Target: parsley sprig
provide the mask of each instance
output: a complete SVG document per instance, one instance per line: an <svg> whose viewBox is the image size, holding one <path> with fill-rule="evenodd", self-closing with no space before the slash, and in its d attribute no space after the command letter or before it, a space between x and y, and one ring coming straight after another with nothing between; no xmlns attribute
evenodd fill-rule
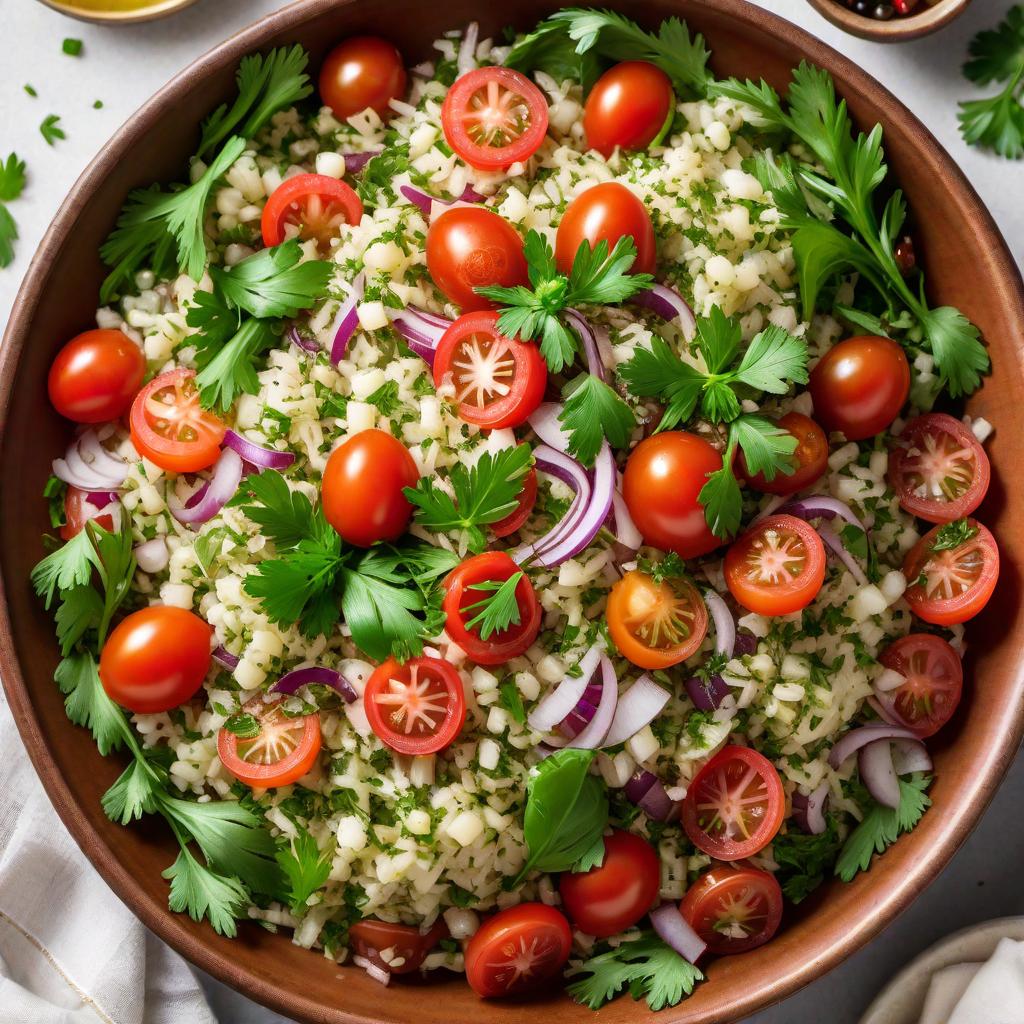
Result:
<svg viewBox="0 0 1024 1024"><path fill-rule="evenodd" d="M516 587L525 574L520 570L505 580L490 580L471 585L468 589L485 593L485 597L461 608L464 613L472 613L472 617L464 623L467 630L477 629L481 640L486 641L495 633L505 630L511 625L520 625L521 616L516 595Z"/></svg>
<svg viewBox="0 0 1024 1024"><path fill-rule="evenodd" d="M19 159L16 153L11 152L5 161L0 162L0 268L8 266L14 259L13 243L18 237L16 224L6 205L20 196L24 188L26 177L26 163Z"/></svg>
<svg viewBox="0 0 1024 1024"><path fill-rule="evenodd" d="M586 373L568 384L565 390L566 397L559 419L569 434L568 452L586 467L592 466L605 439L615 448L627 448L637 421L632 410L609 385L595 376Z"/></svg>

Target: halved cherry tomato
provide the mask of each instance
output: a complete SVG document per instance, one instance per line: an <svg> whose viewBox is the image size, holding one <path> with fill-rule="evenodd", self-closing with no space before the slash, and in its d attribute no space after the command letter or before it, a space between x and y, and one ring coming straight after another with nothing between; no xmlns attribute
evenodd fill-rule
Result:
<svg viewBox="0 0 1024 1024"><path fill-rule="evenodd" d="M992 596L999 574L999 551L994 537L982 523L967 518L969 536L960 543L941 532L956 530L956 524L935 527L919 540L907 555L903 571L909 584L904 596L914 613L926 622L941 625L951 625L969 620L980 612Z"/></svg>
<svg viewBox="0 0 1024 1024"><path fill-rule="evenodd" d="M600 77L588 95L584 109L583 124L587 145L608 158L617 147L627 150L643 150L669 128L674 111L674 97L671 80L661 69L646 61L634 60L616 64Z"/></svg>
<svg viewBox="0 0 1024 1024"><path fill-rule="evenodd" d="M638 922L650 909L657 897L660 885L660 859L652 846L640 836L626 831L616 830L604 839L604 859L600 866L585 872L563 872L559 880L559 891L566 911L575 925L585 933L598 937L609 937L627 929Z"/></svg>
<svg viewBox="0 0 1024 1024"><path fill-rule="evenodd" d="M731 545L725 556L724 568L727 585L738 602L749 610L765 616L785 615L800 610L814 600L824 581L826 558L823 544L817 532L805 521L789 515L777 514L765 518L755 523Z"/></svg>
<svg viewBox="0 0 1024 1024"><path fill-rule="evenodd" d="M385 431L370 428L349 436L329 457L321 482L321 494L325 518L348 543L365 548L381 540L396 540L408 526L414 508L402 492L405 487L415 487L420 474L409 451L398 439Z"/></svg>
<svg viewBox="0 0 1024 1024"><path fill-rule="evenodd" d="M100 423L118 418L128 409L143 380L146 364L142 350L120 330L96 329L84 332L71 339L57 354L48 374L48 390L51 403L62 416L79 423Z"/></svg>
<svg viewBox="0 0 1024 1024"><path fill-rule="evenodd" d="M633 237L638 255L631 268L631 273L653 273L656 265L656 249L654 229L649 213L642 202L626 187L616 182L605 182L588 188L569 204L563 215L556 232L555 259L559 270L565 274L569 273L580 245L585 241L593 248L601 240L606 240L610 251L621 236Z"/></svg>
<svg viewBox="0 0 1024 1024"><path fill-rule="evenodd" d="M149 714L172 710L193 697L202 685L210 666L212 628L202 619L187 610L173 606L153 605L129 614L111 632L101 651L99 669L100 679L107 694L114 702L136 713Z"/></svg>
<svg viewBox="0 0 1024 1024"><path fill-rule="evenodd" d="M905 682L895 689L876 692L875 698L892 720L923 738L933 735L951 718L962 696L963 671L960 657L947 641L930 634L910 634L896 640L883 651L879 659L883 665L905 677Z"/></svg>
<svg viewBox="0 0 1024 1024"><path fill-rule="evenodd" d="M437 658L422 655L400 664L392 657L379 666L368 679L364 692L364 707L370 726L382 742L400 754L423 755L434 753L447 747L461 731L466 715L465 695L459 674L452 665Z"/></svg>
<svg viewBox="0 0 1024 1024"><path fill-rule="evenodd" d="M433 370L435 385L439 387L448 379L454 385L459 417L484 429L510 428L521 425L541 405L547 384L547 368L536 344L506 337L497 330L498 314L489 310L461 315L445 332L437 346Z"/></svg>
<svg viewBox="0 0 1024 1024"><path fill-rule="evenodd" d="M910 383L910 368L902 347L896 342L884 337L859 336L842 341L825 353L810 375L809 389L813 399L815 418L829 431L840 431L851 441L875 436L891 424L908 398Z"/></svg>
<svg viewBox="0 0 1024 1024"><path fill-rule="evenodd" d="M538 480L536 470L532 467L524 478L523 487L519 495L517 508L507 516L497 522L490 525L489 529L495 537L503 538L516 532L524 524L531 514L535 504L538 490Z"/></svg>
<svg viewBox="0 0 1024 1024"><path fill-rule="evenodd" d="M540 629L542 612L532 584L524 572L515 587L518 621L485 637L482 632L482 623L475 621L481 613L481 605L496 592L486 584L503 583L522 570L505 552L489 551L469 558L453 570L445 581L445 595L441 606L446 615L445 629L451 639L474 661L481 665L500 665L524 653L535 641Z"/></svg>
<svg viewBox="0 0 1024 1024"><path fill-rule="evenodd" d="M226 428L220 419L202 408L193 370L178 368L162 374L151 381L138 393L132 405L129 419L132 443L140 454L164 470L177 473L192 473L207 468L217 460Z"/></svg>
<svg viewBox="0 0 1024 1024"><path fill-rule="evenodd" d="M544 141L548 125L548 111L546 99L540 89L519 72L507 67L489 66L472 70L458 78L448 91L442 106L442 125L447 142L455 153L475 168L486 170L502 169L532 156Z"/></svg>
<svg viewBox="0 0 1024 1024"><path fill-rule="evenodd" d="M557 909L542 903L523 903L499 912L486 920L465 946L465 967L468 982L477 994L485 998L535 992L540 985L558 975L568 959L572 938L568 921Z"/></svg>
<svg viewBox="0 0 1024 1024"><path fill-rule="evenodd" d="M700 850L720 860L735 861L754 855L770 843L781 825L785 811L785 794L777 770L763 755L750 748L739 746L726 746L703 766L690 784L682 806L681 821L688 837Z"/></svg>
<svg viewBox="0 0 1024 1024"><path fill-rule="evenodd" d="M333 242L338 239L342 225L359 223L363 210L361 201L353 189L345 182L325 175L313 174L300 174L286 180L274 190L263 209L261 227L264 244L269 247L282 243L287 237L287 225L298 227L297 236L303 240L315 239L322 254L329 253Z"/></svg>
<svg viewBox="0 0 1024 1024"><path fill-rule="evenodd" d="M969 428L959 420L944 413L929 413L909 421L894 441L888 464L888 479L899 500L901 507L909 513L933 523L951 522L974 512L984 499L989 486L991 471L988 456Z"/></svg>
<svg viewBox="0 0 1024 1024"><path fill-rule="evenodd" d="M716 866L697 879L687 892L680 906L681 914L707 945L709 952L720 955L746 952L766 943L774 936L780 924L783 910L783 896L778 882L771 873L745 866L741 867Z"/></svg>
<svg viewBox="0 0 1024 1024"><path fill-rule="evenodd" d="M371 919L365 919L350 925L348 934L355 953L391 974L398 975L412 973L420 968L425 958L440 941L448 936L448 929L443 919L439 919L425 934L415 927ZM380 955L382 951L389 951L390 958L385 961Z"/></svg>
<svg viewBox="0 0 1024 1024"><path fill-rule="evenodd" d="M683 662L698 650L707 632L708 614L705 603L694 585L687 580L667 578L659 582L643 571L631 570L613 585L607 601L606 616L611 636L620 652L634 664L646 669L664 669Z"/></svg>
<svg viewBox="0 0 1024 1024"><path fill-rule="evenodd" d="M93 520L99 526L108 531L114 531L114 520L111 513L100 514L101 510L90 500L89 493L73 486L68 486L64 500L65 523L60 529L60 535L64 541L73 539L84 527L87 521Z"/></svg>
<svg viewBox="0 0 1024 1024"><path fill-rule="evenodd" d="M623 480L623 495L630 513L646 544L676 553L685 558L694 558L718 548L723 542L710 531L698 496L710 473L722 468L722 457L711 444L697 435L682 431L667 431L645 439L631 453L626 464Z"/></svg>
<svg viewBox="0 0 1024 1024"><path fill-rule="evenodd" d="M491 210L481 207L457 207L441 214L429 227L426 242L426 261L431 278L444 294L466 312L495 308L495 303L476 292L475 288L497 285L509 287L528 284L528 273L522 238L506 220Z"/></svg>
<svg viewBox="0 0 1024 1024"><path fill-rule="evenodd" d="M322 741L319 713L288 718L282 711L283 697L268 701L259 693L242 706L241 713L252 716L259 725L259 733L251 738L242 738L224 727L219 731L217 745L219 757L225 769L242 782L254 788L275 788L292 784L312 769L320 752Z"/></svg>
<svg viewBox="0 0 1024 1024"><path fill-rule="evenodd" d="M405 92L407 77L401 54L389 41L374 36L358 36L344 40L328 53L321 68L318 84L321 101L331 109L336 118L342 121L369 108L385 119L390 113L389 100L401 97Z"/></svg>
<svg viewBox="0 0 1024 1024"><path fill-rule="evenodd" d="M795 468L792 474L777 473L770 482L760 473L750 476L742 451L739 456L739 464L742 474L749 486L763 493L784 496L791 495L811 485L825 473L828 465L829 446L826 434L814 420L797 412L790 412L779 419L778 425L796 438L797 446L792 457L795 463Z"/></svg>

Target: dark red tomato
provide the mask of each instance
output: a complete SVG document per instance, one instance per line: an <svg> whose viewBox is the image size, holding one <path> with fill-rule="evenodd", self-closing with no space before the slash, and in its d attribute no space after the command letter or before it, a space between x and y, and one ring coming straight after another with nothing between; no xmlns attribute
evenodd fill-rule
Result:
<svg viewBox="0 0 1024 1024"><path fill-rule="evenodd" d="M946 626L964 622L974 617L985 607L992 595L999 575L999 551L995 539L985 526L973 519L966 519L967 531L961 540L950 533L958 528L955 523L935 527L919 540L906 557L903 570L909 585L904 595L914 614L926 622Z"/></svg>
<svg viewBox="0 0 1024 1024"><path fill-rule="evenodd" d="M716 859L734 861L754 855L770 843L781 825L785 811L785 794L777 770L763 755L748 747L726 746L703 766L690 784L682 806L681 818L684 830L696 847Z"/></svg>
<svg viewBox="0 0 1024 1024"><path fill-rule="evenodd" d="M644 439L630 454L624 471L623 494L630 514L646 543L666 551L674 551L684 558L694 558L718 548L722 543L708 527L698 496L710 473L722 468L722 456L712 445L697 435L681 431L669 431Z"/></svg>
<svg viewBox="0 0 1024 1024"><path fill-rule="evenodd" d="M65 494L64 504L65 522L60 531L61 538L66 541L74 538L84 527L87 521L93 520L99 526L108 531L113 531L114 523L112 514L108 513L101 514L102 510L90 499L90 493L69 485ZM109 503L103 498L104 508Z"/></svg>
<svg viewBox="0 0 1024 1024"><path fill-rule="evenodd" d="M348 932L354 953L373 963L378 967L396 975L412 973L420 968L424 960L437 944L449 934L443 919L437 921L425 934L415 927L371 919L365 919L350 926ZM390 959L386 961L379 955L383 951L390 951Z"/></svg>
<svg viewBox="0 0 1024 1024"><path fill-rule="evenodd" d="M460 676L451 664L434 657L420 656L401 664L392 657L380 665L368 679L364 692L364 707L370 726L381 741L397 752L410 755L432 754L447 747L461 731L466 715L465 696Z"/></svg>
<svg viewBox="0 0 1024 1024"><path fill-rule="evenodd" d="M464 957L467 981L477 994L485 998L536 992L540 986L560 973L568 958L571 948L571 931L566 917L553 907L540 903L523 903L499 912L486 920L466 944Z"/></svg>
<svg viewBox="0 0 1024 1024"><path fill-rule="evenodd" d="M548 124L548 104L540 89L519 72L507 67L488 66L478 68L460 76L448 91L442 106L442 126L447 142L455 153L473 167L485 170L497 170L528 159L541 145L546 135Z"/></svg>
<svg viewBox="0 0 1024 1024"><path fill-rule="evenodd" d="M426 248L427 267L434 282L447 297L466 312L495 308L495 303L476 293L475 288L497 285L508 287L528 284L528 271L521 237L509 223L491 210L480 207L457 207L440 215L431 225L427 233Z"/></svg>
<svg viewBox="0 0 1024 1024"><path fill-rule="evenodd" d="M585 241L592 247L602 240L607 241L610 251L622 236L633 237L638 255L631 268L631 273L653 273L656 265L656 249L654 229L649 214L641 201L624 186L616 182L607 182L590 187L568 205L557 228L555 247L555 257L558 269L568 275L580 245Z"/></svg>
<svg viewBox="0 0 1024 1024"><path fill-rule="evenodd" d="M661 69L646 61L635 60L620 63L612 67L599 78L587 98L582 119L587 145L608 158L617 147L626 150L641 150L646 148L669 128L674 111L674 96L670 79Z"/></svg>
<svg viewBox="0 0 1024 1024"><path fill-rule="evenodd" d="M534 507L538 490L538 480L536 470L531 468L525 476L522 489L518 498L518 503L516 509L504 518L490 525L489 529L495 537L503 538L512 534L519 530L529 517Z"/></svg>
<svg viewBox="0 0 1024 1024"><path fill-rule="evenodd" d="M407 448L391 434L377 429L367 429L349 437L330 456L322 477L321 494L325 518L347 543L366 548L376 542L395 540L405 532L414 509L403 493L403 488L415 486L419 478L417 467Z"/></svg>
<svg viewBox="0 0 1024 1024"><path fill-rule="evenodd" d="M884 337L858 336L840 342L826 353L811 372L809 384L817 420L828 430L842 432L848 440L860 440L877 435L892 423L907 399L910 386L910 368L902 347L896 342Z"/></svg>
<svg viewBox="0 0 1024 1024"><path fill-rule="evenodd" d="M535 641L540 629L542 612L531 581L505 552L491 551L469 558L450 573L445 582L445 592L442 608L446 615L445 629L451 639L474 661L482 665L500 665L524 653ZM518 622L514 619L507 628L490 633L481 618L485 602L497 592L493 584L503 583L521 572L515 588Z"/></svg>
<svg viewBox="0 0 1024 1024"><path fill-rule="evenodd" d="M604 839L604 859L600 866L585 872L565 872L559 878L559 889L566 912L577 927L586 933L600 938L612 936L636 924L650 909L657 897L660 885L660 859L651 844L634 833L617 830Z"/></svg>
<svg viewBox="0 0 1024 1024"><path fill-rule="evenodd" d="M256 722L258 730L253 736L241 736L226 728L221 728L218 735L218 755L225 769L242 782L254 788L276 788L292 784L312 770L322 745L319 713L289 717L283 713L284 698L266 700L263 694L258 694L242 706L241 714L251 716Z"/></svg>
<svg viewBox="0 0 1024 1024"><path fill-rule="evenodd" d="M99 423L117 419L128 409L143 380L146 368L145 358L140 348L118 329L95 329L78 334L60 350L49 371L48 388L51 403L62 416L79 423Z"/></svg>
<svg viewBox="0 0 1024 1024"><path fill-rule="evenodd" d="M681 914L707 945L709 952L718 955L741 953L765 944L774 936L780 924L783 910L783 899L780 886L772 874L749 867L716 866L697 879L687 892L680 906Z"/></svg>
<svg viewBox="0 0 1024 1024"><path fill-rule="evenodd" d="M901 507L909 513L933 523L951 522L973 513L983 500L989 487L991 471L988 456L972 432L963 422L943 413L930 413L910 420L893 443L888 466L888 479L899 500Z"/></svg>
<svg viewBox="0 0 1024 1024"><path fill-rule="evenodd" d="M535 343L507 337L497 331L498 312L479 311L462 315L446 331L438 343L433 366L434 383L438 387L449 381L454 385L459 417L484 429L512 428L523 424L542 402L547 384L547 366Z"/></svg>
<svg viewBox="0 0 1024 1024"><path fill-rule="evenodd" d="M321 253L328 255L344 224L359 224L363 209L361 199L347 183L325 175L313 174L300 174L286 180L272 193L263 210L261 221L262 238L266 246L275 246L286 240L288 225L296 227L298 237L303 240L314 239Z"/></svg>
<svg viewBox="0 0 1024 1024"><path fill-rule="evenodd" d="M895 689L880 691L876 688L875 698L892 721L909 729L923 739L933 735L951 718L962 696L963 671L960 657L947 641L930 634L910 634L896 640L883 651L879 659L884 666L902 675L906 680Z"/></svg>
<svg viewBox="0 0 1024 1024"><path fill-rule="evenodd" d="M177 607L156 605L141 609L125 617L110 634L101 650L99 675L107 695L116 703L135 713L149 714L172 710L193 697L203 683L210 666L212 628L203 620L189 611Z"/></svg>
<svg viewBox="0 0 1024 1024"><path fill-rule="evenodd" d="M407 77L402 57L398 50L387 40L371 36L357 36L345 40L328 53L321 68L318 85L322 102L331 109L340 122L370 107L386 120L391 112L388 102L405 94Z"/></svg>
<svg viewBox="0 0 1024 1024"><path fill-rule="evenodd" d="M781 496L791 495L815 483L827 470L829 449L827 435L813 419L796 412L789 412L778 421L778 426L790 433L798 443L792 457L795 464L794 472L789 475L779 473L769 482L762 473L749 475L742 451L739 456L739 468L748 485L761 492Z"/></svg>

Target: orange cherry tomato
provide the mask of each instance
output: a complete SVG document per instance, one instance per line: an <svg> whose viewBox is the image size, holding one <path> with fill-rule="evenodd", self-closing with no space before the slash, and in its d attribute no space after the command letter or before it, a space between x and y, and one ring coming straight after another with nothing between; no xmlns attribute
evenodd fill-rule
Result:
<svg viewBox="0 0 1024 1024"><path fill-rule="evenodd" d="M342 121L369 108L385 119L392 113L389 102L404 95L407 82L407 76L402 57L398 50L388 41L375 36L358 36L344 40L328 53L321 68L318 85L321 99L338 120Z"/></svg>
<svg viewBox="0 0 1024 1024"><path fill-rule="evenodd" d="M193 473L211 466L218 458L226 427L219 418L202 408L193 370L178 368L154 378L137 395L132 405L129 419L132 442L138 453L166 471L178 473Z"/></svg>
<svg viewBox="0 0 1024 1024"><path fill-rule="evenodd" d="M767 517L755 523L731 545L725 556L724 568L727 585L738 602L749 610L765 616L785 615L806 607L817 595L824 581L826 558L823 544L817 532L806 522L793 516L781 514Z"/></svg>
<svg viewBox="0 0 1024 1024"><path fill-rule="evenodd" d="M631 268L631 273L653 273L656 265L656 246L653 224L645 206L628 188L616 182L607 182L590 187L570 203L563 215L556 232L555 259L559 270L565 274L569 273L580 245L585 241L593 248L601 240L606 240L610 251L621 236L633 237L638 255Z"/></svg>
<svg viewBox="0 0 1024 1024"><path fill-rule="evenodd" d="M97 329L84 332L71 339L58 353L49 371L48 390L51 403L62 416L79 423L101 423L116 419L128 409L145 376L146 362L141 349L120 330Z"/></svg>
<svg viewBox="0 0 1024 1024"><path fill-rule="evenodd" d="M242 782L254 788L276 788L292 784L312 770L321 748L322 741L319 713L288 718L282 710L284 698L267 699L259 693L243 706L240 713L253 716L260 731L252 738L243 738L224 727L219 731L217 746L220 759L225 769Z"/></svg>
<svg viewBox="0 0 1024 1024"><path fill-rule="evenodd" d="M779 419L778 426L784 429L796 439L797 445L792 457L796 466L792 474L777 473L770 482L760 473L752 475L748 472L743 452L739 453L739 469L748 485L761 492L775 495L788 496L810 486L823 476L828 467L829 446L826 434L814 420L797 412L790 412Z"/></svg>
<svg viewBox="0 0 1024 1024"><path fill-rule="evenodd" d="M503 538L514 533L522 527L529 517L534 507L538 491L538 477L535 469L531 468L524 478L523 487L518 498L518 503L516 509L504 518L490 525L489 529L496 538Z"/></svg>
<svg viewBox="0 0 1024 1024"><path fill-rule="evenodd" d="M68 486L64 500L65 523L60 529L60 536L65 541L73 539L84 527L86 523L91 520L104 529L112 532L114 528L113 516L109 513L99 514L100 510L91 500L88 492L72 486Z"/></svg>
<svg viewBox="0 0 1024 1024"><path fill-rule="evenodd" d="M600 77L588 95L584 109L583 124L587 145L608 158L617 147L626 150L644 150L669 128L674 111L674 95L670 78L661 69L646 61L634 60L616 64Z"/></svg>
<svg viewBox="0 0 1024 1024"><path fill-rule="evenodd" d="M325 518L347 543L366 548L378 541L395 540L404 533L412 516L413 508L403 492L403 488L415 486L419 478L417 467L407 448L391 434L378 429L367 429L350 436L330 456L322 478L321 493Z"/></svg>
<svg viewBox="0 0 1024 1024"><path fill-rule="evenodd" d="M620 652L634 664L646 669L664 669L683 662L698 650L708 630L708 614L706 606L695 586L686 579L665 579L659 582L645 572L632 569L614 584L607 600L606 616L611 636Z"/></svg>
<svg viewBox="0 0 1024 1024"><path fill-rule="evenodd" d="M203 620L189 611L178 607L154 605L129 614L111 632L101 651L99 669L100 679L107 694L114 702L135 713L148 714L172 710L193 697L202 685L210 666L212 628Z"/></svg>
<svg viewBox="0 0 1024 1024"><path fill-rule="evenodd" d="M448 936L448 929L443 919L439 919L426 933L420 933L419 929L411 926L372 919L364 919L350 926L348 931L350 942L355 953L391 974L399 975L413 973L421 967L425 958L440 941ZM385 961L379 954L386 950L392 951L389 961Z"/></svg>
<svg viewBox="0 0 1024 1024"><path fill-rule="evenodd" d="M709 952L720 955L746 952L766 943L774 936L781 922L783 910L783 896L778 882L772 874L748 866L732 867L717 865L697 879L687 892L680 906L681 914L707 945Z"/></svg>
<svg viewBox="0 0 1024 1024"><path fill-rule="evenodd" d="M876 691L875 698L891 720L909 729L923 739L933 735L952 717L962 697L963 671L960 657L947 641L931 634L913 633L893 641L882 653L879 660L885 667L903 675L906 681L891 691Z"/></svg>
<svg viewBox="0 0 1024 1024"><path fill-rule="evenodd" d="M355 191L345 182L328 176L316 174L300 174L286 180L274 190L263 209L261 227L264 244L269 247L279 245L288 237L287 226L294 226L300 239L305 240L314 239L321 253L327 255L340 235L341 228L347 224L359 224L363 210L362 203Z"/></svg>

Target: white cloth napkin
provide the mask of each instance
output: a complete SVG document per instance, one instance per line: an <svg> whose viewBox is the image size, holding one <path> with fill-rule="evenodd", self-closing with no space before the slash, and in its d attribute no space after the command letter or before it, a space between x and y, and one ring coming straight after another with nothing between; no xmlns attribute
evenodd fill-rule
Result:
<svg viewBox="0 0 1024 1024"><path fill-rule="evenodd" d="M1024 942L1003 937L988 962L957 964L936 972L931 979L920 1024L1024 1024Z"/></svg>
<svg viewBox="0 0 1024 1024"><path fill-rule="evenodd" d="M184 960L151 934L106 886L61 823L35 775L16 730L6 699L0 690L0 866L0 1018L4 1024L217 1024L198 982Z"/></svg>

